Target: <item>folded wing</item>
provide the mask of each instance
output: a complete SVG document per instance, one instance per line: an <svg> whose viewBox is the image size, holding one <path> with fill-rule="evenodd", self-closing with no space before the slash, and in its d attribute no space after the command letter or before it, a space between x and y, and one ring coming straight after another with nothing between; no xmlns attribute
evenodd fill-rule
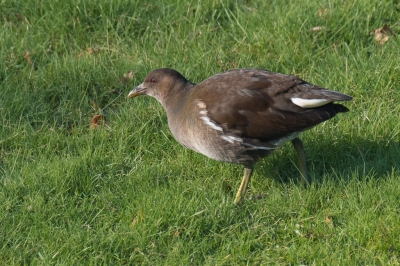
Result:
<svg viewBox="0 0 400 266"><path fill-rule="evenodd" d="M284 137L293 133L303 131L331 118L340 112L345 112L349 110L342 105L333 103L335 101L344 101L351 100L350 96L334 91L327 90L308 83L294 76L275 73L263 70L247 69L240 69L223 73L212 77L197 85L199 91L202 90L201 99L207 107L208 117L217 124L222 125L225 129L233 132L240 137L257 139L261 141L269 141ZM210 84L218 84L214 88ZM209 90L210 94L203 91ZM217 98L217 104L213 104Z"/></svg>

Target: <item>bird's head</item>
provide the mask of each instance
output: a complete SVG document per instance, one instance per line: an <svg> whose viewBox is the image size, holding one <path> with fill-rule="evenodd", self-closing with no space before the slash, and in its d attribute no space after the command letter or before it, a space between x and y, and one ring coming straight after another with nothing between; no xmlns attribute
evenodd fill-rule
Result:
<svg viewBox="0 0 400 266"><path fill-rule="evenodd" d="M142 83L128 93L128 98L134 98L141 95L147 95L156 98L159 102L163 103L165 98L169 95L174 93L186 87L187 83L191 83L184 77L178 72L174 70L166 68L163 68L154 70L147 75Z"/></svg>

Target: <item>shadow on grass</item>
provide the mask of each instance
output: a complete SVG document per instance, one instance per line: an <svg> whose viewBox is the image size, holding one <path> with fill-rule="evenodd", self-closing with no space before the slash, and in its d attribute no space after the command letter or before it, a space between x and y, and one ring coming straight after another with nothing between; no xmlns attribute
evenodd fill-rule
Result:
<svg viewBox="0 0 400 266"><path fill-rule="evenodd" d="M313 181L317 183L323 182L325 177L333 178L338 181L348 182L356 177L360 180L367 178L386 178L390 177L392 173L398 171L400 167L400 145L398 141L392 140L388 136L384 136L379 140L375 141L367 139L360 138L348 140L344 140L339 143L325 139L323 143L305 142L305 148L308 171ZM289 183L300 183L300 175L297 164L297 156L291 146L288 145L268 158L265 158L256 165L255 170L259 176L263 176L273 179L278 182Z"/></svg>
<svg viewBox="0 0 400 266"><path fill-rule="evenodd" d="M322 184L326 180L330 180L336 183L346 184L352 181L357 180L391 178L394 172L400 172L400 143L387 136L375 141L361 138L356 138L339 141L329 139L325 139L320 142L309 140L304 141L307 160L307 166L314 185ZM153 174L151 180L146 181L159 188L169 188L183 182L200 182L199 180L205 178L209 179L218 178L214 181L202 180L206 182L212 182L219 187L224 194L234 198L243 174L243 167L236 164L232 170L225 173L226 167L216 165L228 163L216 162L193 169L196 165L195 159L187 158L189 162L188 166L191 170L185 170L184 166L178 164L162 169L157 169L158 174ZM297 156L291 144L287 144L272 155L265 158L256 164L254 171L256 180L261 183L271 181L278 184L290 184L294 183L300 185L300 173L297 167ZM225 171L214 174L214 168L224 167ZM254 199L263 196L253 195ZM191 151L184 156L191 156ZM191 185L183 185L188 188ZM155 169L149 172L157 171Z"/></svg>

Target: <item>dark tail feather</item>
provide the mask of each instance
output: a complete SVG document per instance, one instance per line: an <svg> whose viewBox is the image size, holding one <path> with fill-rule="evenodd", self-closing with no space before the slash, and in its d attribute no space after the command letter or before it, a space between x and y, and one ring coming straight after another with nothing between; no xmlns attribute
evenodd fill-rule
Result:
<svg viewBox="0 0 400 266"><path fill-rule="evenodd" d="M325 98L330 99L334 101L348 101L352 99L352 97L348 95L344 94L340 92L330 90L322 89L318 92L321 93L322 98Z"/></svg>
<svg viewBox="0 0 400 266"><path fill-rule="evenodd" d="M334 107L335 105L337 109L338 107L338 112L347 112L350 110L348 108L340 104L334 104Z"/></svg>

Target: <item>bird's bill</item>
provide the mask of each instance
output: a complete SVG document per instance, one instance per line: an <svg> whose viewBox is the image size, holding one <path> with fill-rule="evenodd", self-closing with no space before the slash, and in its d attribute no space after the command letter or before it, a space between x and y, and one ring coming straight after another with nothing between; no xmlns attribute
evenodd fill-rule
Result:
<svg viewBox="0 0 400 266"><path fill-rule="evenodd" d="M129 98L134 98L141 95L145 94L146 90L146 89L143 84L143 83L139 85L135 88L129 92L128 97Z"/></svg>

